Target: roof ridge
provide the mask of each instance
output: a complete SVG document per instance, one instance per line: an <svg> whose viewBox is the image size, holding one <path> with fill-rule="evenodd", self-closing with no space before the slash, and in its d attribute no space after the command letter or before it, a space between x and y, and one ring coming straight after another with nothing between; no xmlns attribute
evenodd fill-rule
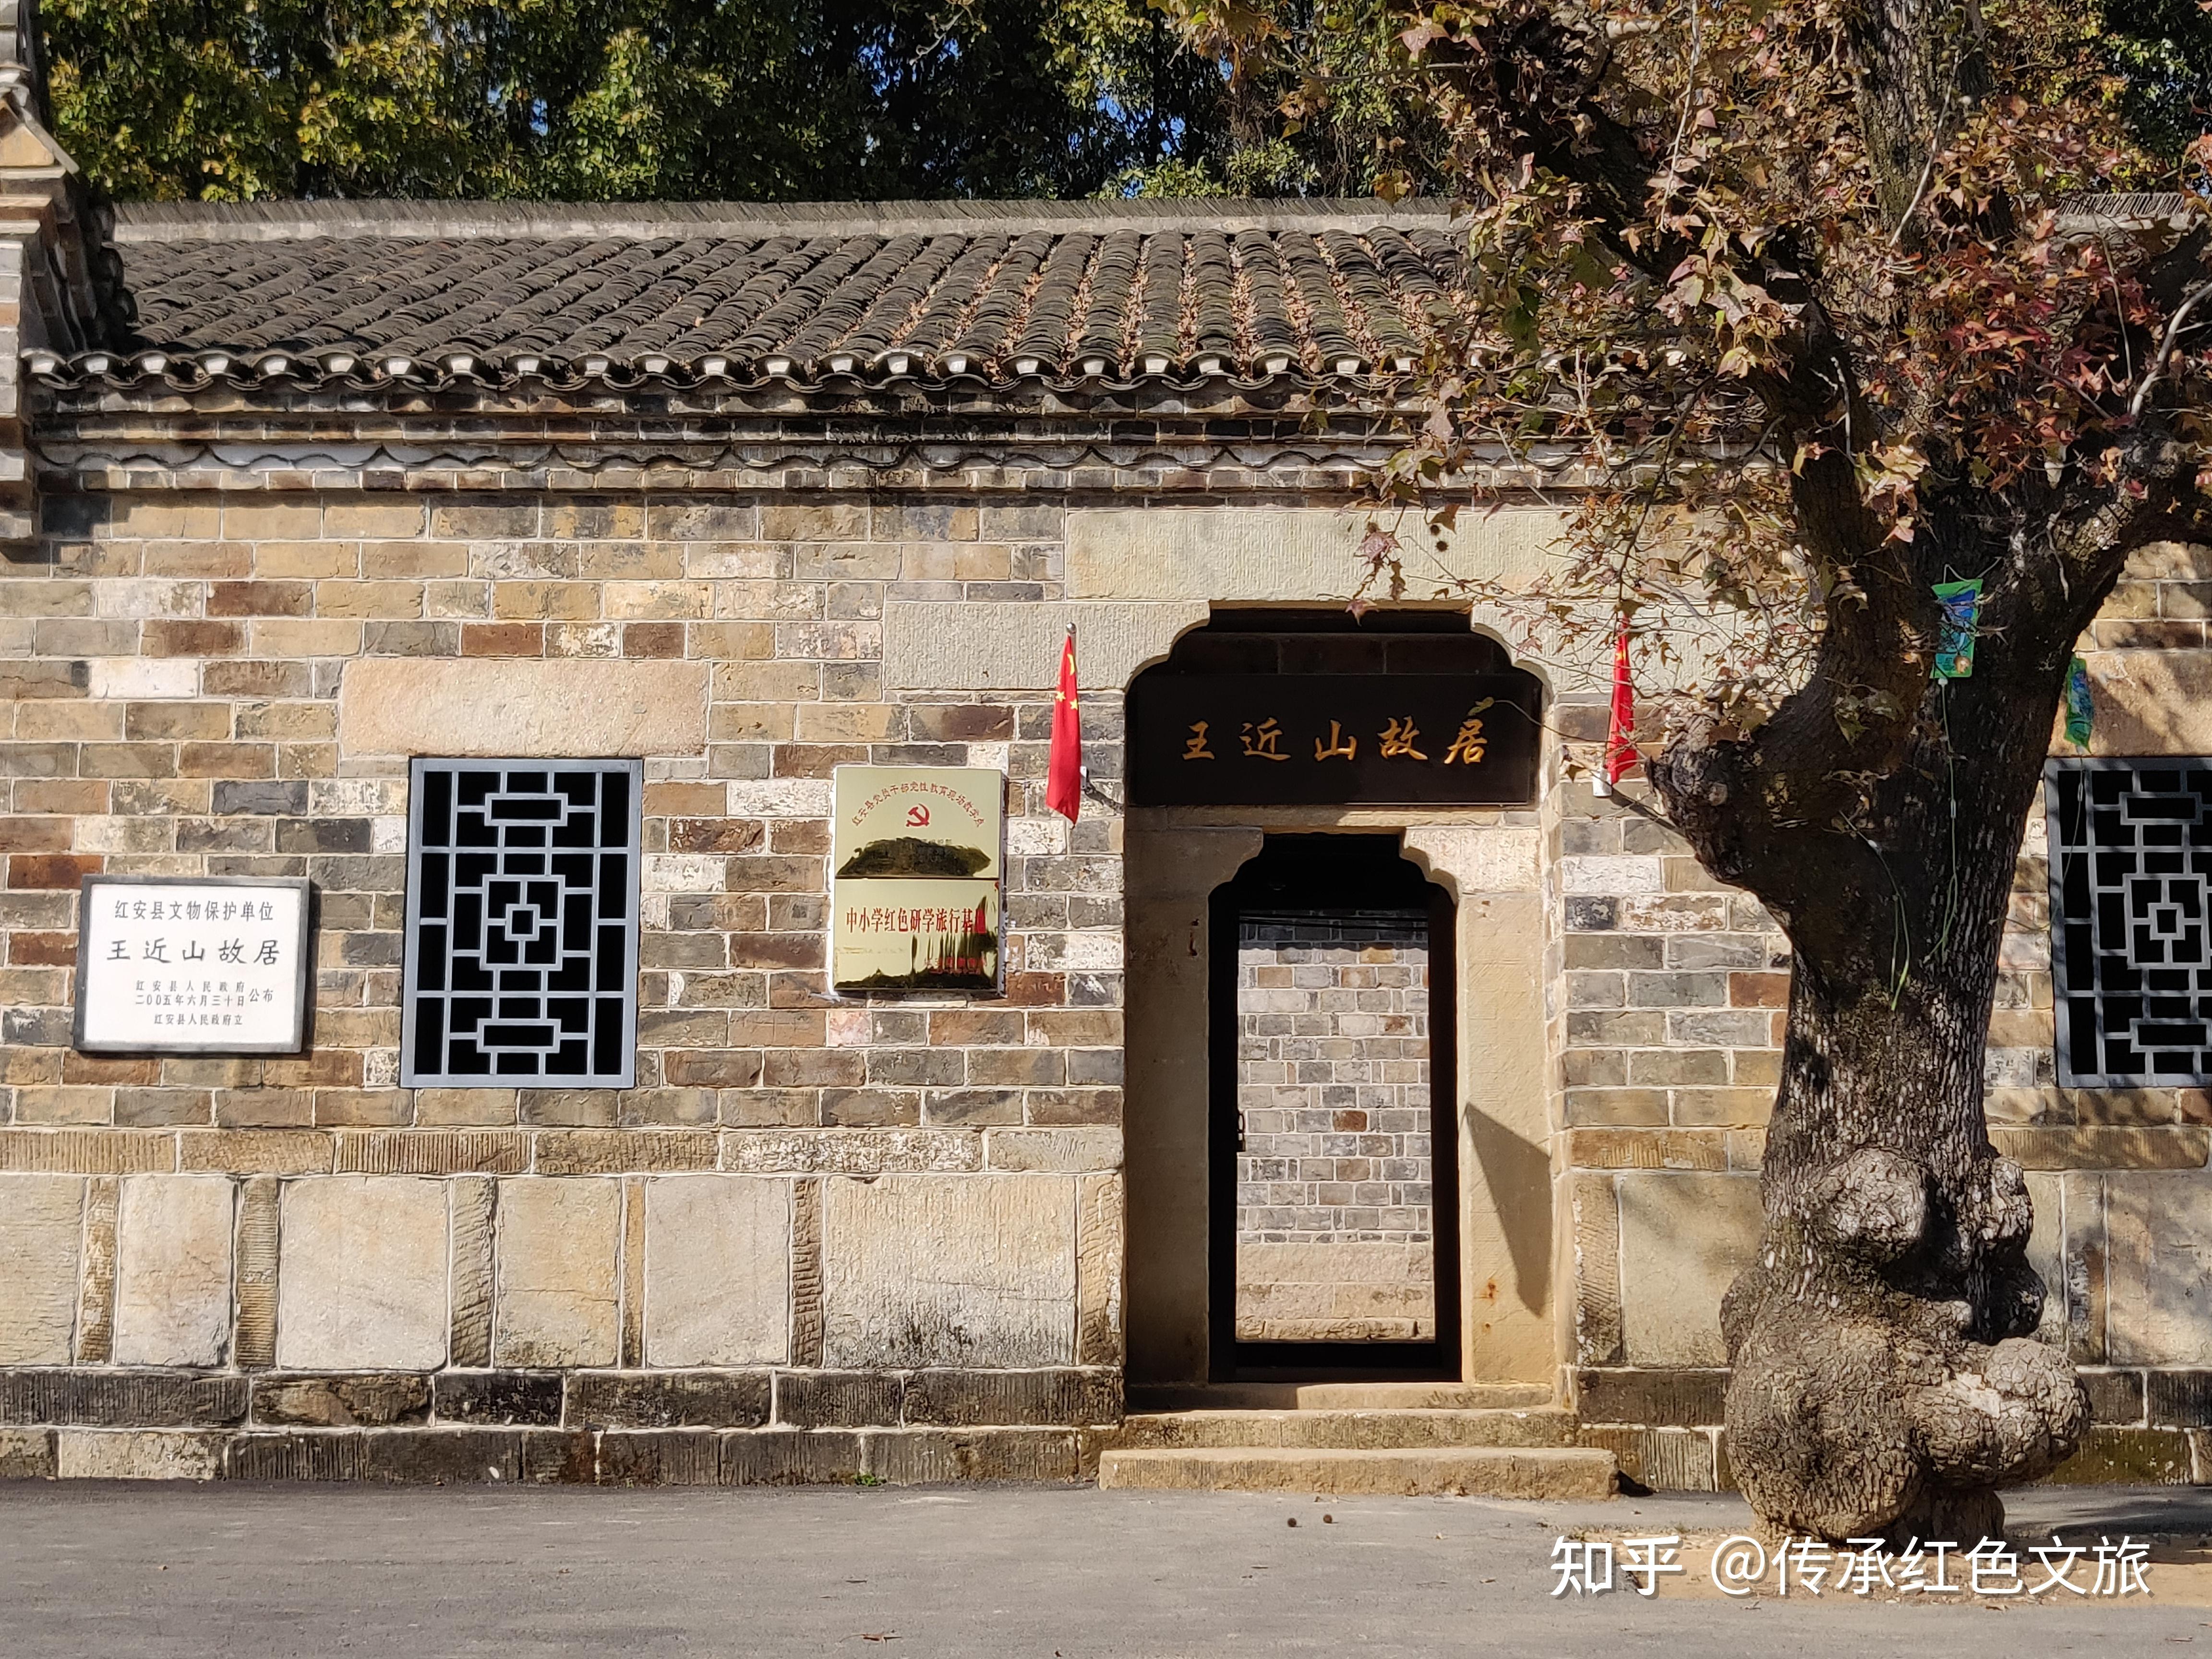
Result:
<svg viewBox="0 0 2212 1659"><path fill-rule="evenodd" d="M1103 201L986 200L825 202L776 204L724 202L568 203L377 199L221 203L142 203L115 205L112 238L116 243L282 240L308 239L621 238L757 237L779 231L875 235L1080 229L1086 232L1353 228L1437 223L1449 217L1451 204L1443 198L1408 199L1390 204L1372 199L1197 198Z"/></svg>

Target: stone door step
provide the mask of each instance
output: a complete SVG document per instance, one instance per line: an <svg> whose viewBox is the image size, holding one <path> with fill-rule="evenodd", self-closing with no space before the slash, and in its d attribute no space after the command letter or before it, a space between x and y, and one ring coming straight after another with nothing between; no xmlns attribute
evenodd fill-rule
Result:
<svg viewBox="0 0 2212 1659"><path fill-rule="evenodd" d="M1471 1495L1554 1500L1606 1498L1613 1494L1616 1467L1613 1455L1601 1450L1556 1448L1457 1447L1384 1449L1213 1448L1109 1449L1101 1454L1097 1481L1103 1488L1269 1492L1385 1495Z"/></svg>
<svg viewBox="0 0 2212 1659"><path fill-rule="evenodd" d="M1158 1412L1217 1410L1457 1410L1545 1407L1555 1403L1552 1388L1541 1383L1473 1383L1446 1382L1388 1382L1266 1383L1138 1386L1128 1390L1130 1409Z"/></svg>
<svg viewBox="0 0 2212 1659"><path fill-rule="evenodd" d="M1132 1414L1125 1419L1115 1443L1131 1449L1265 1448L1277 1449L1413 1449L1438 1447L1568 1447L1576 1444L1577 1419L1566 1410L1548 1407L1538 1409L1232 1410Z"/></svg>

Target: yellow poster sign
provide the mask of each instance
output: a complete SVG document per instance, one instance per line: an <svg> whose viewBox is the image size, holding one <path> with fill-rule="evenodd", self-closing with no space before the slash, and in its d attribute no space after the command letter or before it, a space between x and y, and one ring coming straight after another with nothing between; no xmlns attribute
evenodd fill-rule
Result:
<svg viewBox="0 0 2212 1659"><path fill-rule="evenodd" d="M836 989L996 989L1000 978L1004 775L995 769L846 766L834 770L832 983Z"/></svg>

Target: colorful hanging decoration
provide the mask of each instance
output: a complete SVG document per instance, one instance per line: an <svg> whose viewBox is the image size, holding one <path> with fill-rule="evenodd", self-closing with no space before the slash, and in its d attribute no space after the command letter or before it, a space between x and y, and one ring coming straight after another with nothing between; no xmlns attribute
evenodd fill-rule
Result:
<svg viewBox="0 0 2212 1659"><path fill-rule="evenodd" d="M1933 672L1935 678L1951 680L1972 676L1974 642L1982 584L1978 579L1934 584L1933 590L1942 606L1939 636Z"/></svg>
<svg viewBox="0 0 2212 1659"><path fill-rule="evenodd" d="M2077 654L2071 659L2064 690L2064 733L2067 740L2078 750L2086 751L2090 745L2094 714L2093 691L2085 660Z"/></svg>
<svg viewBox="0 0 2212 1659"><path fill-rule="evenodd" d="M1641 760L1633 741L1634 698L1629 658L1629 628L1625 617L1619 624L1613 661L1613 676L1608 731L1601 770L1601 793L1610 793L1612 786Z"/></svg>
<svg viewBox="0 0 2212 1659"><path fill-rule="evenodd" d="M1075 629L1071 623L1063 648L1054 706L1048 757L1046 800L1047 806L1074 823L1079 817L1084 778L1081 728L1075 648Z"/></svg>

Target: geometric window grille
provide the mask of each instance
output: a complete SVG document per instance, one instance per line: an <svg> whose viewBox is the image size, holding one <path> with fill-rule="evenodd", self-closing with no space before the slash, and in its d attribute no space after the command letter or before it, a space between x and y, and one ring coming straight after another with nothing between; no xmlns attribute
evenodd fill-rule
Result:
<svg viewBox="0 0 2212 1659"><path fill-rule="evenodd" d="M2052 958L2060 1082L2071 1087L2194 1086L2212 1074L2212 759L2177 757L2106 761L2051 760L2046 768Z"/></svg>
<svg viewBox="0 0 2212 1659"><path fill-rule="evenodd" d="M633 1087L635 1078L642 762L635 760L561 761L415 759L411 762L401 1081L406 1086Z"/></svg>

